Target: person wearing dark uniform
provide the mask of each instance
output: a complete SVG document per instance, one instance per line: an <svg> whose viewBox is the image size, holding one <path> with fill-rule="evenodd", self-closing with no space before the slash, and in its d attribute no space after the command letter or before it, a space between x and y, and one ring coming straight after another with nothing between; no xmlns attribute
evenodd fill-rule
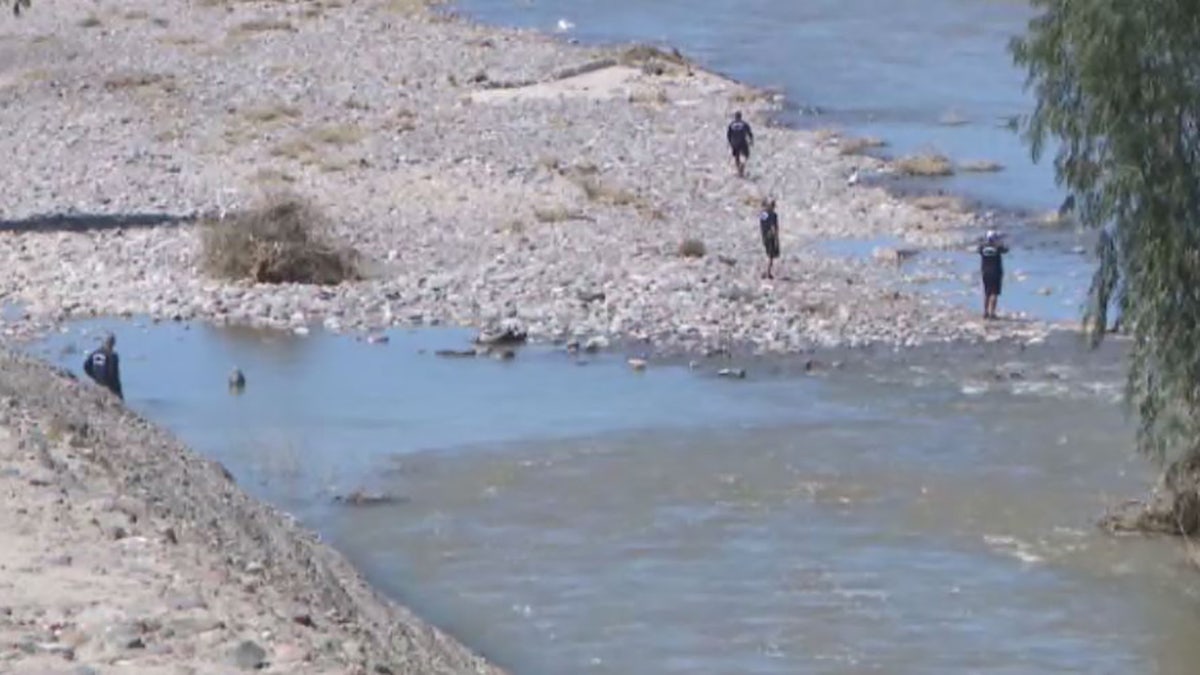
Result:
<svg viewBox="0 0 1200 675"><path fill-rule="evenodd" d="M123 394L119 370L119 358L115 350L115 336L109 334L105 338L100 348L88 354L83 365L84 372L94 381L109 390L123 400Z"/></svg>
<svg viewBox="0 0 1200 675"><path fill-rule="evenodd" d="M773 262L780 256L779 231L778 218L775 208L775 201L767 198L763 203L763 209L759 216L760 231L767 259L766 269L762 276L767 279L773 279Z"/></svg>
<svg viewBox="0 0 1200 675"><path fill-rule="evenodd" d="M981 258L981 269L984 294L984 319L997 319L996 308L1002 288L1003 272L1002 256L1008 252L1008 248L1001 243L999 235L993 231L987 231L984 242L978 247L978 252Z"/></svg>
<svg viewBox="0 0 1200 675"><path fill-rule="evenodd" d="M750 149L754 141L753 133L749 124L743 120L741 111L734 113L734 119L729 125L727 131L727 140L730 146L737 171L739 177L743 177L745 172L745 165L750 155Z"/></svg>

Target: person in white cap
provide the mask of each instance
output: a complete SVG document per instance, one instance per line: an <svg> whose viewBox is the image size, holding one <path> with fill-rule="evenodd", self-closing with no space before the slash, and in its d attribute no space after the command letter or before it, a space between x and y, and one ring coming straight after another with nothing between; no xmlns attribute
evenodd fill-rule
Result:
<svg viewBox="0 0 1200 675"><path fill-rule="evenodd" d="M1003 274L1002 256L1008 252L1008 248L1002 243L1000 234L993 230L987 230L984 241L978 246L978 253L981 258L981 267L984 296L984 319L993 319L997 318L996 308L1002 288Z"/></svg>

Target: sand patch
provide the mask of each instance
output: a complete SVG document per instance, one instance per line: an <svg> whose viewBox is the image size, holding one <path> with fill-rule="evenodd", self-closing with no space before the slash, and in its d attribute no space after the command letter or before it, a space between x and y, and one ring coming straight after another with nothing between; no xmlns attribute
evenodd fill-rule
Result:
<svg viewBox="0 0 1200 675"><path fill-rule="evenodd" d="M555 100L564 98L602 100L631 97L642 92L649 77L640 69L621 65L613 65L565 78L518 87L489 89L473 92L470 96L472 101L482 103L506 103L533 100ZM656 76L655 80L666 80L670 78Z"/></svg>

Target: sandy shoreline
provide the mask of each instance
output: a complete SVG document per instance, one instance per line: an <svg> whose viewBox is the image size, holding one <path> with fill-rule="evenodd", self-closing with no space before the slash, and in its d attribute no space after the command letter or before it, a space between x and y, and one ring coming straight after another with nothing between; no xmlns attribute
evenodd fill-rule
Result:
<svg viewBox="0 0 1200 675"><path fill-rule="evenodd" d="M959 247L978 234L978 219L951 204L900 199L877 187L846 185L848 171L888 169L884 161L842 154L838 137L768 126L775 105L765 93L650 52L566 45L537 33L489 28L430 14L408 2L365 2L342 6L210 2L166 8L144 0L122 0L93 15L92 4L74 0L0 25L0 120L18 132L0 140L8 161L0 167L0 303L20 303L28 311L2 326L10 339L35 334L73 317L132 314L295 329L316 324L335 331L370 331L393 325L484 325L515 317L538 339L602 336L646 342L652 350L701 352L744 346L761 353L800 352L822 347L1042 338L1053 327L1033 320L984 324L975 313L902 288L905 272L885 260L847 260L822 254L819 240L895 236L915 249ZM249 204L264 190L281 186L312 199L338 223L341 236L371 259L371 279L334 288L274 287L210 280L197 270L198 232L187 224L145 229L105 229L105 219L116 215L209 213ZM763 282L755 205L765 194L777 197L782 221L783 279ZM759 136L749 180L734 179L723 139L724 124L734 108L747 112ZM99 225L91 232L47 231L44 214L64 214L73 225ZM701 259L680 258L676 249L684 238L702 239L709 253Z"/></svg>
<svg viewBox="0 0 1200 675"><path fill-rule="evenodd" d="M217 464L200 458L178 441L134 415L96 387L80 383L33 359L2 350L0 354L0 487L5 493L5 508L0 516L0 569L0 671L19 673L102 673L120 665L122 673L224 673L255 669L284 673L501 673L404 609L379 597L341 556L282 514L246 496Z"/></svg>

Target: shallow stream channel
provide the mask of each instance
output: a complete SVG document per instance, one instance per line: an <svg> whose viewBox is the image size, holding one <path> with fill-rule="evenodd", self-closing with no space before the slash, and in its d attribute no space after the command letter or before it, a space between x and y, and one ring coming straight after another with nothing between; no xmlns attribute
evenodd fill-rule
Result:
<svg viewBox="0 0 1200 675"><path fill-rule="evenodd" d="M1088 352L1068 336L1026 349L996 346L815 355L810 359L651 364L637 373L618 352L569 356L560 347L529 345L510 360L440 357L436 350L466 347L472 333L442 329L396 330L382 343L315 332L306 336L133 320L76 323L30 350L76 372L101 330L117 332L129 405L227 466L246 490L294 514L346 553L373 583L516 674L1067 673L1193 673L1200 658L1200 578L1176 542L1109 538L1093 526L1106 507L1145 491L1153 472L1130 451L1132 431L1118 404L1121 345ZM229 392L225 378L236 364L248 382L240 396ZM721 367L746 368L744 380L716 376ZM336 499L357 493L369 497L356 504Z"/></svg>

